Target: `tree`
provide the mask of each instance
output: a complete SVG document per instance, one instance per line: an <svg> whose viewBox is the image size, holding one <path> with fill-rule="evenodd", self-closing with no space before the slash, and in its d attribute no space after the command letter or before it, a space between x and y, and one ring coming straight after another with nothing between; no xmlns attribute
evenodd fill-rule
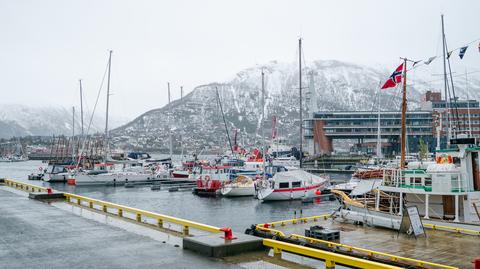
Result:
<svg viewBox="0 0 480 269"><path fill-rule="evenodd" d="M420 138L419 143L419 157L420 161L423 161L427 159L428 157L428 149L427 145L422 138L421 140Z"/></svg>

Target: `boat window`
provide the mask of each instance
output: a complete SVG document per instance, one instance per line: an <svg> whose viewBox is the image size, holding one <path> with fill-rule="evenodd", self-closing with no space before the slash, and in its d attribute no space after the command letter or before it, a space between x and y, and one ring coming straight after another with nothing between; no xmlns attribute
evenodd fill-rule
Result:
<svg viewBox="0 0 480 269"><path fill-rule="evenodd" d="M279 188L289 188L289 183L287 182L283 182L279 183Z"/></svg>
<svg viewBox="0 0 480 269"><path fill-rule="evenodd" d="M301 186L301 182L292 182L292 188L300 187Z"/></svg>

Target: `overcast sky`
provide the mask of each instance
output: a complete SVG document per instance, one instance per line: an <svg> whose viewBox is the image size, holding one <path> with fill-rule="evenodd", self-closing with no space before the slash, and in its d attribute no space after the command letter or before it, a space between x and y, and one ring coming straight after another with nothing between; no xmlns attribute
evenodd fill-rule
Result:
<svg viewBox="0 0 480 269"><path fill-rule="evenodd" d="M292 63L296 58L298 37L303 37L306 61L334 59L369 65L379 65L393 70L399 62L398 57L403 55L416 59L440 53L440 14L445 14L447 40L451 48L456 48L480 37L480 1L417 1L318 1L241 0L195 1L112 1L93 0L71 1L66 0L46 1L0 0L0 81L1 89L0 103L16 103L41 106L60 105L67 107L78 106L78 79L83 78L88 106L92 108L105 66L109 49L113 49L111 113L131 119L148 110L165 105L167 101L167 81L171 82L174 99L180 96L180 84L188 92L200 84L225 81L242 69L273 60ZM454 63L458 69L480 70L480 55L477 42L471 45L464 60Z"/></svg>

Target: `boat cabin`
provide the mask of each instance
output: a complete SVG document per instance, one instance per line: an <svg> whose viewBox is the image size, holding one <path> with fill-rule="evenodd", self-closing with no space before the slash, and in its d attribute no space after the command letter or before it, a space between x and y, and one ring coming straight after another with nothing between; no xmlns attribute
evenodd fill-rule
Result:
<svg viewBox="0 0 480 269"><path fill-rule="evenodd" d="M426 220L431 217L459 222L480 223L480 171L480 158L479 160L480 147L471 145L473 141L469 140L456 139L458 148L446 150L441 150L436 152L436 162L428 165L426 169L385 169L381 186L377 189L386 193L390 193L399 198L399 208L403 208L403 203L410 205L416 205ZM399 209L398 214L403 213ZM378 209L378 201L376 206Z"/></svg>

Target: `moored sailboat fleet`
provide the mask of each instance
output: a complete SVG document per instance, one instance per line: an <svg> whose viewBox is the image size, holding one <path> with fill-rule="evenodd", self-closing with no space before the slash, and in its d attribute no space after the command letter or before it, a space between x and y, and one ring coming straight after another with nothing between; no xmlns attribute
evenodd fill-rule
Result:
<svg viewBox="0 0 480 269"><path fill-rule="evenodd" d="M69 163L54 163L48 167L46 181L64 181L76 185L84 183L112 183L119 184L138 181L153 181L164 178L195 182L194 194L205 196L216 196L221 195L229 197L252 196L264 201L305 199L319 196L327 189L338 196L343 206L336 212L339 217L356 221L369 222L373 225L395 228L399 226L398 217L402 215L405 205L416 205L425 219L470 223L480 223L479 209L475 206L480 200L480 179L479 156L480 148L476 147L476 141L469 137L463 137L459 134L451 143L455 148L436 152L435 161L419 163L409 159L406 153L407 64L413 61L402 57L403 62L390 78L393 85L403 83L401 154L397 160L387 163L383 162L360 169L354 174L350 182L332 186L327 176L308 173L302 169L303 122L301 93L302 89L301 38L299 44L300 138L300 157L296 158L290 154L280 155L286 151L285 146L262 146L249 152L231 143L220 99L217 90L217 95L230 148L227 155L215 161L198 160L196 156L177 167L174 166L171 159L157 160L150 158L126 158L118 160L111 158L108 137L108 103L110 74L107 81L107 113L105 131L103 156L98 160L93 161L87 158L82 147L79 154ZM111 68L111 52L109 53L108 74ZM263 89L263 69L262 71L262 93ZM264 118L262 109L262 122Z"/></svg>

